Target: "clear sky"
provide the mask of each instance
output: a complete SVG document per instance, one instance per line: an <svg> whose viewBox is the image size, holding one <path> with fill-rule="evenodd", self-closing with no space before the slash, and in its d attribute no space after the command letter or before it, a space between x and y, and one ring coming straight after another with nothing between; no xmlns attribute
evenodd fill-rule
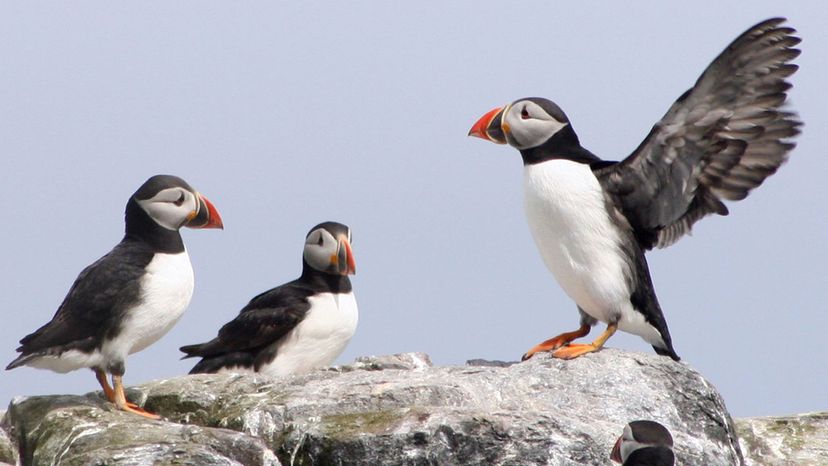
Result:
<svg viewBox="0 0 828 466"><path fill-rule="evenodd" d="M124 206L130 194L149 176L159 173L179 174L213 201L223 216L225 231L183 231L196 274L195 298L179 324L157 344L127 360L126 384L185 374L194 362L179 360L178 346L209 340L254 295L299 276L304 234L319 221L336 220L352 226L358 274L352 279L361 311L358 331L339 362L363 355L423 350L438 364L460 364L471 358L514 360L535 343L578 325L578 313L543 265L530 236L521 205L521 162L516 151L465 136L477 118L492 108L526 96L550 97L566 111L584 146L608 160L630 154L664 112L731 40L754 23L772 16L788 16L804 40L790 101L806 124L790 162L745 201L730 205L731 216L701 220L691 237L648 255L656 288L678 353L718 387L735 417L824 410L828 370L824 338L828 322L828 215L824 179L828 163L828 33L828 10L822 2L626 2L186 2L89 2L3 2L0 6L0 238L0 359L3 366L13 359L18 340L50 319L78 273L122 239ZM82 393L99 388L91 372L83 370L67 375L24 368L0 373L0 407L15 395ZM616 335L608 346L652 352L637 336Z"/></svg>

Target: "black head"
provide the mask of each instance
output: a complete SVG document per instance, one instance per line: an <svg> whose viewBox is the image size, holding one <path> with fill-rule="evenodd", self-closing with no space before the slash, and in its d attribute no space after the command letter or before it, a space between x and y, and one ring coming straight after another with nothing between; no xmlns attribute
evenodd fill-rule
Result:
<svg viewBox="0 0 828 466"><path fill-rule="evenodd" d="M170 175L157 175L148 179L130 198L126 206L125 221L127 238L137 238L152 244L161 251L178 251L183 249L178 231L181 227L198 228L223 228L222 220L215 206L205 197L199 193L181 178Z"/></svg>
<svg viewBox="0 0 828 466"><path fill-rule="evenodd" d="M647 448L663 449L672 451L673 445L673 439L668 429L659 423L654 421L646 420L639 420L631 422L625 426L622 434L618 439L611 453L611 460L621 463L626 461L635 452Z"/></svg>

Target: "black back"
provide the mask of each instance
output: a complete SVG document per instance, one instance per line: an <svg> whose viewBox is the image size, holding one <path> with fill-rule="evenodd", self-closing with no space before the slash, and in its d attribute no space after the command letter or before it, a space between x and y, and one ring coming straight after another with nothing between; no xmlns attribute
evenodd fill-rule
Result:
<svg viewBox="0 0 828 466"><path fill-rule="evenodd" d="M83 270L73 284L51 321L20 341L21 345L17 350L21 355L6 368L11 369L23 364L33 357L43 355L58 355L71 349L89 352L100 348L104 340L113 337L119 333L124 314L140 300L140 279L144 274L146 265L151 261L155 253L152 247L141 241L125 239L109 253Z"/></svg>
<svg viewBox="0 0 828 466"><path fill-rule="evenodd" d="M309 297L323 293L346 293L352 290L350 279L346 276L329 274L314 269L303 260L303 272L300 278L265 292L253 298L240 312L238 316L220 329L217 337L206 343L184 346L179 349L186 354L185 358L192 357L202 357L201 361L194 366L190 373L215 373L223 368L242 367L256 371L276 357L277 343L303 320L310 308Z"/></svg>

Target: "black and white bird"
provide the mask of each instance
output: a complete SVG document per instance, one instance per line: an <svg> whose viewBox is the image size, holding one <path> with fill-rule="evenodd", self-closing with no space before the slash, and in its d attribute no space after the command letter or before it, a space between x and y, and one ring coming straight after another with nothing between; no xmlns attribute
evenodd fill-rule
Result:
<svg viewBox="0 0 828 466"><path fill-rule="evenodd" d="M306 237L303 255L303 270L299 278L256 296L241 310L238 316L220 329L216 338L205 343L180 347L187 357L202 357L189 373L253 372L276 376L305 373L315 369L329 366L343 351L355 332L358 320L358 311L349 276L355 273L355 262L351 247L351 232L347 226L334 222L324 222L312 228Z"/></svg>
<svg viewBox="0 0 828 466"><path fill-rule="evenodd" d="M147 180L128 200L125 213L125 237L110 252L83 270L76 279L51 321L20 341L19 356L7 366L7 371L23 365L64 373L82 368L92 368L107 398L120 409L152 418L159 418L126 401L122 379L127 356L153 344L172 328L186 309L193 293L194 277L189 257L179 232L180 227L201 228L223 228L221 217L211 202L179 177L167 175L156 175ZM112 386L108 384L107 373L112 375Z"/></svg>
<svg viewBox="0 0 828 466"><path fill-rule="evenodd" d="M639 420L631 422L625 426L622 434L617 440L611 452L611 459L625 466L673 466L675 462L675 456L673 450L673 439L668 429L658 422L647 420Z"/></svg>
<svg viewBox="0 0 828 466"><path fill-rule="evenodd" d="M783 26L784 18L762 21L738 37L707 68L692 88L681 95L633 153L620 162L604 161L580 145L569 119L556 104L544 98L525 98L489 112L478 120L468 134L497 143L507 143L520 151L524 166L524 203L530 229L543 260L565 292L576 302L581 316L580 329L562 334L528 350L523 360L540 351L552 351L555 357L569 359L600 349L617 329L641 336L659 353L679 361L651 281L644 251L669 246L688 233L695 222L710 214L726 215L728 211L722 200L740 201L784 163L794 146L790 139L798 134L801 124L795 114L782 109L790 83L785 80L798 69L791 61L800 54L794 29ZM607 330L591 344L569 344L573 339L586 336L598 320L607 324Z"/></svg>

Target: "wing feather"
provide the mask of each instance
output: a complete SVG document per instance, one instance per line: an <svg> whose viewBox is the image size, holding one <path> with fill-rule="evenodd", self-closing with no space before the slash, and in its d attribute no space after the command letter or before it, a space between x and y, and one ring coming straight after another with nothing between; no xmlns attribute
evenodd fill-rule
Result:
<svg viewBox="0 0 828 466"><path fill-rule="evenodd" d="M736 201L743 199L784 163L795 144L789 140L799 133L801 124L796 114L783 110L791 84L785 80L799 68L790 62L801 53L795 47L800 41L793 28L781 26L785 19L774 18L755 25L737 38L711 63L695 84L676 101L635 151L621 162L596 169L596 174L604 187L619 205L633 228L641 245L647 249L671 245L690 231L694 223L710 214L726 215L728 211L722 200Z"/></svg>

